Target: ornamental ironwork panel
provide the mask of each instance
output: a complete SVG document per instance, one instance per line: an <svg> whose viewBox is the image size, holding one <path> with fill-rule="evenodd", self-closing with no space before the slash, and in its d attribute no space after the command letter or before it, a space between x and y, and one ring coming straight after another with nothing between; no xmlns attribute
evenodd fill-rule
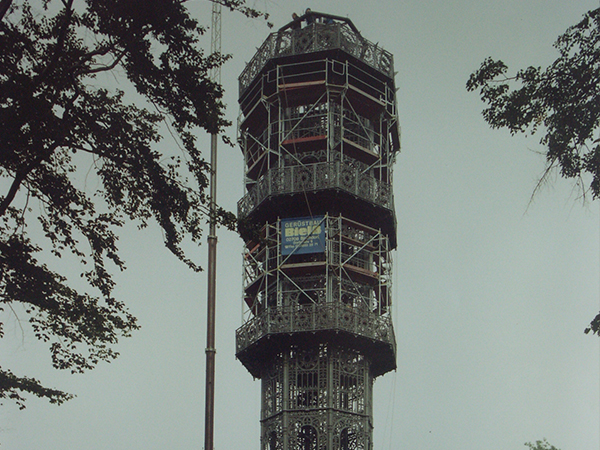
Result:
<svg viewBox="0 0 600 450"><path fill-rule="evenodd" d="M358 352L325 344L310 348L294 348L279 354L265 371L262 380L263 391L262 400L262 435L263 449L287 448L291 450L318 449L327 450L334 449L357 450L368 449L372 417L372 407L371 403L373 380L370 373L368 360Z"/></svg>

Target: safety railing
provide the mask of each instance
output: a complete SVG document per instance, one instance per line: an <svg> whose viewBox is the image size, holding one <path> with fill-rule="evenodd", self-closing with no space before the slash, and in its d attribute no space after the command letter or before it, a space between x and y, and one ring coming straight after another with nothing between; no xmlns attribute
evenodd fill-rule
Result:
<svg viewBox="0 0 600 450"><path fill-rule="evenodd" d="M394 78L393 58L392 54L363 38L353 30L345 23L335 23L329 24L315 23L300 29L293 29L281 31L270 34L239 77L239 91L241 95L252 82L269 60L274 58L315 52L339 48L389 77Z"/></svg>
<svg viewBox="0 0 600 450"><path fill-rule="evenodd" d="M388 315L383 316L357 308L353 308L341 303L332 303L330 304L314 304L285 306L269 309L245 323L236 332L236 353L241 352L259 340L269 335L284 333L309 332L314 332L326 330L350 332L355 335L390 344L395 351L395 338L391 319Z"/></svg>

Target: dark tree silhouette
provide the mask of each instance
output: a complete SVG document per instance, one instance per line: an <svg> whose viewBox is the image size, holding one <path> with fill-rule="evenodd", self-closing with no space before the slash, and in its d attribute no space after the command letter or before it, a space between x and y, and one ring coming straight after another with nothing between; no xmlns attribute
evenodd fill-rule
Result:
<svg viewBox="0 0 600 450"><path fill-rule="evenodd" d="M181 249L182 238L198 242L207 219L207 175L210 169L196 143L195 132L201 129L219 134L226 125L221 86L210 80L209 69L221 65L228 56L204 53L198 40L206 31L188 12L183 0L0 0L0 309L25 315L36 337L50 346L53 367L77 373L92 368L100 361L116 358L116 341L139 327L123 303L114 298L111 271L125 268L117 249L118 229L129 220L143 228L155 220L162 229L166 247L193 270L201 270ZM26 392L59 404L71 397L65 392L43 387L39 381L2 367L0 371L0 399L12 399L23 409ZM66 257L79 259L88 288L75 288L57 268ZM103 72L127 78L136 96L98 86L96 77ZM181 151L164 154L156 144L161 140L160 127L166 122L180 143ZM240 1L221 0L224 6L253 18L261 15ZM233 228L236 217L219 208L218 222ZM81 170L98 181L95 190L81 180ZM34 222L41 232L30 232ZM5 336L0 322L0 339Z"/></svg>

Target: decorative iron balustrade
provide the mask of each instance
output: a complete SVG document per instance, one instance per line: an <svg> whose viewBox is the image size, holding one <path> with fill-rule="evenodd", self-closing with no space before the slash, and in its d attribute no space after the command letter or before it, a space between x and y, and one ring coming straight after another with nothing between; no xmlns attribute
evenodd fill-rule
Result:
<svg viewBox="0 0 600 450"><path fill-rule="evenodd" d="M374 204L392 210L393 206L393 198L391 185L363 172L359 168L353 167L340 161L332 161L319 163L284 167L271 169L253 185L249 191L238 203L238 213L239 217L245 217L265 200L274 195L290 194L330 189L338 189L349 193Z"/></svg>
<svg viewBox="0 0 600 450"><path fill-rule="evenodd" d="M392 345L395 354L396 344L391 319L388 315L383 316L366 311L360 308L352 308L340 303L333 303L329 304L313 304L276 307L267 310L247 322L236 331L236 352L239 353L265 336L273 334L303 332L312 332L326 330L343 331Z"/></svg>
<svg viewBox="0 0 600 450"><path fill-rule="evenodd" d="M252 82L270 59L279 57L296 55L334 49L340 49L362 61L390 78L394 78L393 55L377 45L363 38L345 23L333 23L328 25L320 23L315 23L300 29L284 30L270 34L239 77L239 90L240 96Z"/></svg>

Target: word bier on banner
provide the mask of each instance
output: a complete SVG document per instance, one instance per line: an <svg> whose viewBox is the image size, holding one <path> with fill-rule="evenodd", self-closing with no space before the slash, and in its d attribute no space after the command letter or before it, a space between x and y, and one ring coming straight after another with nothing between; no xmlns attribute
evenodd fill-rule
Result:
<svg viewBox="0 0 600 450"><path fill-rule="evenodd" d="M308 217L285 219L281 219L281 232L282 240L281 255L297 254L322 253L325 251L325 235L324 216Z"/></svg>

